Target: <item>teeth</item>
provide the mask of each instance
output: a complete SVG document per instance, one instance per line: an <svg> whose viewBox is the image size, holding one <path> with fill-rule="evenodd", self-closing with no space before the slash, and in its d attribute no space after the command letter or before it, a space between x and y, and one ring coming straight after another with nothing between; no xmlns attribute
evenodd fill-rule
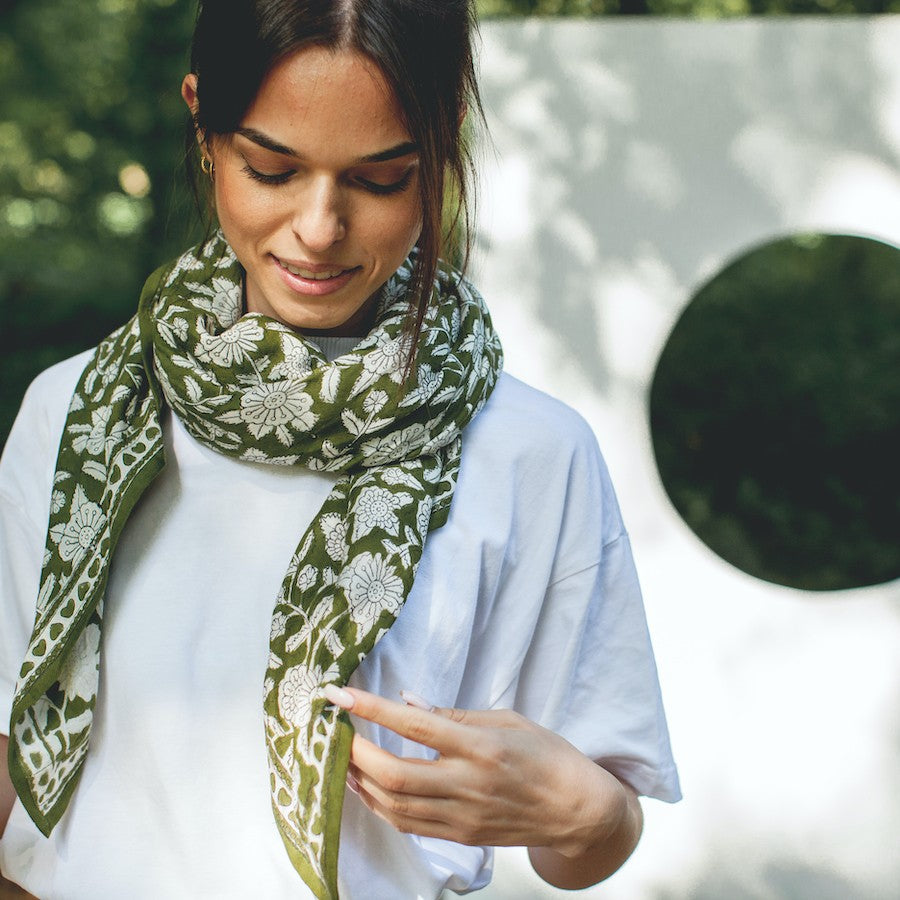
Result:
<svg viewBox="0 0 900 900"><path fill-rule="evenodd" d="M316 273L305 269L282 263L283 267L292 274L303 277L310 280L325 280L336 277L345 271L341 269Z"/></svg>

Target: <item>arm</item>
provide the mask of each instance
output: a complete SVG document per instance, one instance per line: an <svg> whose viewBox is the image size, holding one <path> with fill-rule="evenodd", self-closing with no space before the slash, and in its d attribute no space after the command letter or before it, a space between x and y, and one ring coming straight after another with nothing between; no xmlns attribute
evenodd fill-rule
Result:
<svg viewBox="0 0 900 900"><path fill-rule="evenodd" d="M536 872L549 883L566 888L587 887L611 875L626 861L640 837L642 817L635 793L561 737L510 710L479 711L406 707L357 689L337 690L331 685L324 691L331 702L439 752L437 760L401 759L356 734L353 741L348 783L374 813L401 831L474 845L527 846Z"/></svg>
<svg viewBox="0 0 900 900"><path fill-rule="evenodd" d="M0 772L0 837L1 839L16 797L16 795L9 775L7 754L8 742L8 737L0 734Z"/></svg>
<svg viewBox="0 0 900 900"><path fill-rule="evenodd" d="M597 765L598 775L602 780L609 779L617 784L611 789L616 796L610 807L612 826L601 830L593 841L573 853L565 854L548 847L529 847L529 858L536 873L545 881L557 887L571 890L589 887L607 878L618 870L635 849L643 829L643 814L637 795L634 790ZM608 791L598 788L596 795L593 790L588 792L590 796L602 796ZM603 817L597 807L596 817L599 822Z"/></svg>

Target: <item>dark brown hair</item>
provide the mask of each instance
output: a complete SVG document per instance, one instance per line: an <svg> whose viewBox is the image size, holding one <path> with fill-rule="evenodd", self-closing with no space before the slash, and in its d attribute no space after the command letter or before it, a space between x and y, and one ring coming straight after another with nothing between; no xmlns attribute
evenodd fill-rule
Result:
<svg viewBox="0 0 900 900"><path fill-rule="evenodd" d="M197 197L197 132L205 139L236 131L270 69L288 54L307 46L357 50L376 64L394 93L404 114L407 128L420 153L420 193L423 221L411 286L411 334L417 339L441 255L452 235L459 240L459 263L464 266L470 250L473 209L474 165L463 119L467 116L476 125L484 120L474 69L471 43L475 26L472 0L201 0L191 50L191 71L197 75L198 110L186 136L190 172ZM444 197L452 197L452 209L444 211Z"/></svg>

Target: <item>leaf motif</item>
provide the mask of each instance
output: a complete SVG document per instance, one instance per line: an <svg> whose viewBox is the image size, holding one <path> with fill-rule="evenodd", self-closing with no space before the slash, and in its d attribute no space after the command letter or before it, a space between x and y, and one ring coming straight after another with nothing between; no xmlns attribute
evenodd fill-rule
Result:
<svg viewBox="0 0 900 900"><path fill-rule="evenodd" d="M375 418L368 421L367 432L371 433L375 432L393 424L394 420L387 418Z"/></svg>
<svg viewBox="0 0 900 900"><path fill-rule="evenodd" d="M196 403L200 402L203 398L202 390L198 382L192 376L185 376L184 381L188 396L192 402Z"/></svg>
<svg viewBox="0 0 900 900"><path fill-rule="evenodd" d="M131 392L131 388L127 385L119 385L114 390L110 399L110 403L116 403L128 397Z"/></svg>
<svg viewBox="0 0 900 900"><path fill-rule="evenodd" d="M193 370L199 368L193 363L189 357L179 354L172 354L170 357L171 363L179 367Z"/></svg>
<svg viewBox="0 0 900 900"><path fill-rule="evenodd" d="M82 467L83 472L101 483L105 483L107 479L107 471L106 466L96 460L86 460Z"/></svg>
<svg viewBox="0 0 900 900"><path fill-rule="evenodd" d="M325 439L322 445L322 455L327 459L334 459L340 454L340 450L335 446L331 440Z"/></svg>
<svg viewBox="0 0 900 900"><path fill-rule="evenodd" d="M336 366L328 366L322 381L322 388L320 394L321 399L325 402L332 403L336 401L341 377L341 370Z"/></svg>
<svg viewBox="0 0 900 900"><path fill-rule="evenodd" d="M344 425L351 434L355 436L360 436L363 432L365 428L365 422L348 409L342 410L341 417Z"/></svg>

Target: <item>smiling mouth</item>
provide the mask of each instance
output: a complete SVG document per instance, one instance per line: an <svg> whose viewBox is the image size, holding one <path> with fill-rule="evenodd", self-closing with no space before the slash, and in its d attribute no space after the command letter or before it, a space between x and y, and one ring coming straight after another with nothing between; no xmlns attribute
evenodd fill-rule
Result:
<svg viewBox="0 0 900 900"><path fill-rule="evenodd" d="M288 272L294 275L308 280L317 281L325 281L339 277L352 271L357 267L350 269L335 268L331 269L316 271L292 265L282 261L276 257L278 264Z"/></svg>

